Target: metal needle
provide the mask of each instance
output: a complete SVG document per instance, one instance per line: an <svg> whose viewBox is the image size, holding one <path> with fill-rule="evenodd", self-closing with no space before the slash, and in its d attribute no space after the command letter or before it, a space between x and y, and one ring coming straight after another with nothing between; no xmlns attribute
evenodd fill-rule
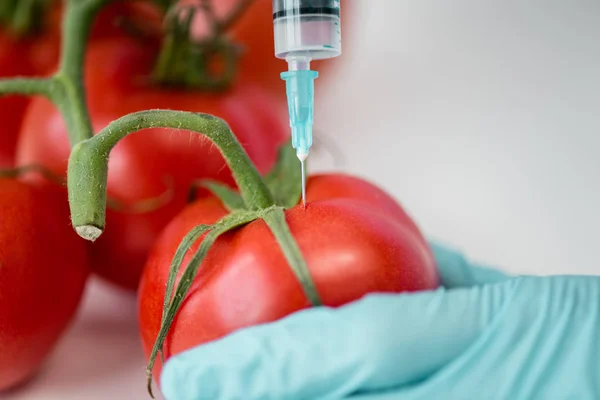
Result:
<svg viewBox="0 0 600 400"><path fill-rule="evenodd" d="M302 195L303 207L306 208L306 182L305 171L304 160L301 160L301 173Z"/></svg>

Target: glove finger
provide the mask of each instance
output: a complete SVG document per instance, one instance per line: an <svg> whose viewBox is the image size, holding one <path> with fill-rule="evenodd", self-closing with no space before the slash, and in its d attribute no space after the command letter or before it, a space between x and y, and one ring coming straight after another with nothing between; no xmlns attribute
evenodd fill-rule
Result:
<svg viewBox="0 0 600 400"><path fill-rule="evenodd" d="M443 285L448 288L469 287L478 285L496 283L504 281L510 278L510 276L496 269L490 268L486 266L471 263L459 252L450 248L437 243L429 243L438 267Z"/></svg>
<svg viewBox="0 0 600 400"><path fill-rule="evenodd" d="M161 381L164 393L168 400L205 399L340 399L359 391L381 390L418 381L425 378L464 351L481 333L499 311L512 289L511 281L501 284L449 291L443 288L436 291L396 295L371 295L362 300L337 309L322 307L300 312L271 324L259 326L240 331L221 340L190 350L166 362Z"/></svg>

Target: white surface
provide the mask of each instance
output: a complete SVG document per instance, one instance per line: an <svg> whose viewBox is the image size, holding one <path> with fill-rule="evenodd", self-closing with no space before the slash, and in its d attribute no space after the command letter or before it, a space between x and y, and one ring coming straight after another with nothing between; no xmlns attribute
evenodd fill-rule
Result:
<svg viewBox="0 0 600 400"><path fill-rule="evenodd" d="M600 273L600 264L595 256L600 222L600 39L600 4L597 0L491 1L469 0L444 1L367 0L353 2L361 6L356 44L344 42L345 69L338 71L336 83L317 99L316 121L329 140L334 140L348 159L344 168L375 180L401 200L427 234L459 246L478 260L485 260L515 272L540 273ZM325 157L311 167L330 168L331 161Z"/></svg>
<svg viewBox="0 0 600 400"><path fill-rule="evenodd" d="M499 265L511 271L534 273L600 273L600 264L595 257L600 219L600 73L600 3L596 0L503 1L459 0L450 1L350 0L359 8L360 23L355 44L344 41L344 69L337 72L337 81L326 89L319 85L317 124L349 159L343 168L373 179L399 198L429 236L457 245L475 258ZM17 400L145 399L144 361L137 336L135 300L94 284L91 288L80 318L39 377L26 390L10 398ZM313 154L311 169L329 169L333 162L323 151Z"/></svg>

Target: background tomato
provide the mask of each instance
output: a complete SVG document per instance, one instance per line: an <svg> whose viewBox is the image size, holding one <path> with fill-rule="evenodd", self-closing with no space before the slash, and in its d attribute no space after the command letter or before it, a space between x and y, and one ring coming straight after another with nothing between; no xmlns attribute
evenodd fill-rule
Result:
<svg viewBox="0 0 600 400"><path fill-rule="evenodd" d="M275 58L274 51L273 12L272 0L255 0L246 11L227 32L228 36L236 43L242 46L242 55L239 63L240 79L249 79L269 89L281 100L285 100L285 84L280 77L280 73L288 69L285 61ZM215 13L219 19L224 19L242 0L219 0L212 2ZM194 37L200 39L206 38L209 31L209 23L204 13L198 13L195 19L192 32ZM349 20L351 16L353 6L347 1L343 1L341 6L343 35L344 40L348 40L349 30L343 28L350 25ZM311 68L318 70L321 74L321 80L327 77L327 71L335 68L339 59L316 61L311 64ZM186 5L198 4L199 0L182 0L179 4ZM345 47L342 52L346 53Z"/></svg>
<svg viewBox="0 0 600 400"><path fill-rule="evenodd" d="M327 306L338 306L357 299L369 292L396 292L432 289L438 286L437 270L430 250L417 227L397 203L379 188L359 178L343 175L322 175L309 178L306 194L311 201L305 211L300 205L286 211L286 218L302 252L322 300ZM309 306L300 285L293 274L271 232L262 220L258 220L219 238L209 252L173 324L164 346L166 358L199 344L216 339L243 327L272 321ZM170 223L157 241L151 253L140 285L139 298L139 313L141 333L145 352L149 355L160 328L165 290L170 264L177 248L185 235L196 225L215 222L228 213L216 198L202 199L187 207ZM157 362L154 376L159 376L161 367ZM189 251L184 266L190 259L194 251Z"/></svg>
<svg viewBox="0 0 600 400"><path fill-rule="evenodd" d="M192 133L161 129L149 129L142 133L133 135L120 142L111 154L109 165L108 192L110 197L130 206L145 199L161 197L172 188L172 192L166 205L155 211L139 214L109 210L104 234L92 247L92 264L95 271L105 278L126 288L136 289L147 254L157 236L164 227L185 205L190 184L198 178L210 178L232 183L231 174L220 154L210 141ZM241 82L228 92L220 94L181 90L164 90L148 85L148 77L156 51L155 45L133 39L118 38L95 42L90 46L86 63L86 86L88 90L88 104L94 128L98 131L114 120L134 111L160 108L208 113L226 120L261 172L266 172L275 162L278 147L288 137L288 128L284 120L285 112L267 93L252 84ZM37 98L32 103L25 118L18 147L18 165L40 163L60 175L65 175L70 150L63 120L55 108L45 99Z"/></svg>
<svg viewBox="0 0 600 400"><path fill-rule="evenodd" d="M69 212L64 188L50 185L35 185L12 179L0 179L0 391L22 382L36 372L42 362L46 358L73 317L81 298L88 273L85 243L79 238L68 224Z"/></svg>
<svg viewBox="0 0 600 400"><path fill-rule="evenodd" d="M15 148L18 134L24 114L29 101L28 97L20 96L5 96L0 98L0 119L2 122L2 134L0 134L0 168L13 165ZM28 40L18 40L12 37L7 32L0 32L0 78L5 78L20 75L25 76L32 75L34 71L29 58L29 51L31 44Z"/></svg>
<svg viewBox="0 0 600 400"><path fill-rule="evenodd" d="M90 42L103 39L125 37L133 34L142 35L158 35L162 28L162 17L157 7L147 0L121 0L111 2L102 7L95 17L90 32ZM32 44L32 62L37 73L45 75L54 72L59 61L64 7L63 1L58 1L49 9L45 19L43 34L36 37Z"/></svg>

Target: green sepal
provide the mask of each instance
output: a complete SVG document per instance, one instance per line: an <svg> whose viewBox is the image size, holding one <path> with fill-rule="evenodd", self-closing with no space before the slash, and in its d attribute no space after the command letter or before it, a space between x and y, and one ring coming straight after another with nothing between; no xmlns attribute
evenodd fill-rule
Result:
<svg viewBox="0 0 600 400"><path fill-rule="evenodd" d="M198 273L202 262L217 239L224 233L253 221L259 218L261 211L242 211L227 215L213 225L201 225L194 228L188 233L178 248L171 265L165 295L164 304L168 304L168 308L163 310L161 326L151 352L146 372L147 376L147 389L151 397L154 397L152 391L152 372L158 353L162 351L164 342L177 313ZM173 297L171 295L177 275L185 255L193 245L204 233L207 233L199 247L185 269L178 284Z"/></svg>
<svg viewBox="0 0 600 400"><path fill-rule="evenodd" d="M236 211L247 210L247 207L243 199L239 193L223 183L211 180L202 180L195 182L191 185L188 197L188 202L193 202L196 198L195 193L198 188L204 188L208 190L216 197L220 200L228 211L232 212Z"/></svg>
<svg viewBox="0 0 600 400"><path fill-rule="evenodd" d="M301 196L301 164L296 155L295 150L292 146L291 140L282 145L278 150L278 155L276 163L264 178L265 182L275 201L276 205L287 209L297 205ZM246 210L247 208L242 198L237 191L222 183L210 180L200 180L191 185L187 201L191 202L195 200L195 193L198 188L205 188L222 201L225 207L230 211Z"/></svg>
<svg viewBox="0 0 600 400"><path fill-rule="evenodd" d="M275 200L277 205L286 208L290 208L298 204L301 194L301 164L292 145L290 140L279 148L278 153L278 158L276 164L266 176L265 181Z"/></svg>
<svg viewBox="0 0 600 400"><path fill-rule="evenodd" d="M176 277L180 269L183 259L192 246L200 237L211 229L212 229L212 225L202 224L195 227L186 235L178 247L171 264L166 289L163 307L162 322L160 323L164 323L170 303L172 299L172 294L175 283Z"/></svg>
<svg viewBox="0 0 600 400"><path fill-rule="evenodd" d="M261 217L266 223L276 239L292 271L300 283L307 298L313 307L321 306L323 304L299 247L286 221L284 210L280 207L275 207L265 210Z"/></svg>
<svg viewBox="0 0 600 400"><path fill-rule="evenodd" d="M213 27L216 23L214 15L208 13L206 7L187 6L181 7L171 1L165 19L166 28L160 51L153 72L154 83L161 85L206 91L220 92L230 88L236 78L240 52L238 47L223 35L211 36L207 39L198 41L192 40L191 30L196 16L198 12L203 12ZM213 70L212 65L214 60L221 60L224 68L218 72Z"/></svg>

